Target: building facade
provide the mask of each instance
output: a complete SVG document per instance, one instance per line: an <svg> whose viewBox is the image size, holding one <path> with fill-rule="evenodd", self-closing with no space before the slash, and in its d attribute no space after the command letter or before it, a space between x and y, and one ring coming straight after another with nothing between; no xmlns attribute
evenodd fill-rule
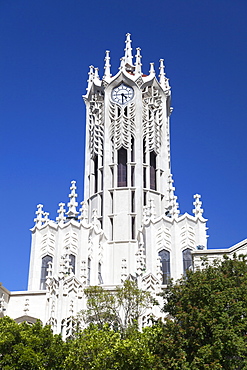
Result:
<svg viewBox="0 0 247 370"><path fill-rule="evenodd" d="M163 59L160 60L159 73L157 78L153 62L147 75L142 72L141 49L137 47L134 62L132 52L130 34L126 34L124 55L121 59L118 74L111 76L110 52L106 50L104 73L100 79L98 69L90 65L87 91L83 98L86 105L86 127L84 200L78 206L75 180L71 182L68 204L60 203L56 220L50 220L41 203L37 207L35 225L31 230L32 238L28 290L24 292L9 292L0 285L0 311L2 316L6 314L20 322L40 319L44 324L49 323L56 334L62 332L65 337L71 333L74 324L73 317L87 305L82 291L89 285L100 285L106 289L114 289L115 285L120 285L130 276L137 281L140 288L148 290L155 295L166 285L169 278L179 279L192 264L193 252L207 253L206 220L203 216L202 203L198 194L194 195L193 214L180 214L171 171L170 144L171 89L165 71Z"/></svg>

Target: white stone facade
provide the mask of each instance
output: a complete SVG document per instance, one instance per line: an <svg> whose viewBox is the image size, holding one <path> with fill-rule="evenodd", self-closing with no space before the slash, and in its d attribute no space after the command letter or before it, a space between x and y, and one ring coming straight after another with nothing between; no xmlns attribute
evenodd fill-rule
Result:
<svg viewBox="0 0 247 370"><path fill-rule="evenodd" d="M87 305L82 291L89 285L100 285L109 290L120 284L130 275L137 280L140 287L157 294L170 278L178 279L192 264L192 252L198 250L206 253L207 246L206 223L201 206L200 195L195 195L193 215L186 214L180 215L171 172L170 157L170 141L171 89L165 73L163 59L160 60L159 80L156 76L153 63L150 63L150 70L147 76L142 71L140 48L137 48L134 64L132 54L130 34L127 34L125 52L120 64L119 72L113 77L110 73L110 52L106 52L104 77L100 79L97 68L90 67L87 92L83 97L87 108L86 118L85 177L84 201L78 206L75 180L71 184L68 204L60 203L56 220L50 220L42 205L38 205L32 235L32 240L28 288L27 292L9 292L0 285L0 312L19 320L27 318L31 321L36 318L41 319L43 323L51 323L55 333L63 332L65 338L73 329L73 316Z"/></svg>

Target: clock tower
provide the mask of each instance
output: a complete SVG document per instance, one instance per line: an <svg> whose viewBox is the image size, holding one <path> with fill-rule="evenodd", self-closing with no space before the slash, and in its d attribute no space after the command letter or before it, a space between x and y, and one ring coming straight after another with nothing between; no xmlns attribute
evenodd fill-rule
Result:
<svg viewBox="0 0 247 370"><path fill-rule="evenodd" d="M84 198L88 202L89 222L96 214L108 241L109 261L112 267L105 272L110 280L117 284L120 280L121 260L126 264L128 273L134 273L137 268L136 256L139 255L140 269L146 269L147 252L149 247L155 249L152 253L152 262L149 262L149 269L153 272L157 270L157 257L162 259L157 246L157 230L150 231L153 223L155 229L159 229L162 235L165 228L169 247L167 251L170 259L175 240L171 240L179 230L175 231L179 217L177 198L174 194L174 190L170 162L170 139L171 91L168 79L165 74L164 60L160 59L159 74L158 80L155 73L154 63L150 63L150 69L148 75L142 71L141 54L141 48L136 49L135 62L133 59L130 34L126 34L125 51L120 63L119 72L115 75L111 75L110 52L106 50L104 74L101 80L97 68L90 66L87 92L83 97L87 108L87 114L85 188ZM206 246L205 222L203 225L203 240L193 241L194 249L197 243ZM165 220L167 227L159 225L161 219ZM150 246L144 245L148 238ZM175 259L173 270L177 270ZM183 271L180 267L179 273ZM182 256L180 260L182 266Z"/></svg>
<svg viewBox="0 0 247 370"><path fill-rule="evenodd" d="M86 159L85 182L85 194L84 199L88 199L89 215L89 221L96 212L98 216L113 253L124 259L130 259L126 262L134 268L133 251L137 252L137 245L138 235L142 227L143 209L152 207L157 218L166 213L178 214L176 199L171 192L170 149L170 142L169 123L171 111L170 102L171 93L168 80L165 75L163 60L160 60L160 70L159 81L155 75L154 64L150 62L150 69L149 74L143 74L142 69L140 47L136 51L135 62L133 62L130 34L126 34L125 56L121 59L119 71L115 76L111 76L109 51L106 52L104 77L100 80L98 73L98 68L90 67L87 93L84 97L87 109Z"/></svg>

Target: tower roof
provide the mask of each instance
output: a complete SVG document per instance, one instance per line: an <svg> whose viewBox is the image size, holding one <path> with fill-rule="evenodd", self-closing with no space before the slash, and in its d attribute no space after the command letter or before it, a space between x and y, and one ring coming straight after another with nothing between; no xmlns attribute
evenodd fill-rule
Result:
<svg viewBox="0 0 247 370"><path fill-rule="evenodd" d="M165 74L165 67L163 62L164 60L160 58L159 75L159 81L156 77L156 73L154 63L150 63L150 70L148 74L144 74L142 71L141 54L141 48L136 48L135 62L133 62L131 33L127 33L125 41L124 56L120 58L120 62L119 71L116 75L112 76L111 71L110 56L110 52L108 49L106 52L104 62L104 74L101 80L98 72L98 68L96 68L91 65L89 68L89 74L87 92L85 98L88 96L93 86L104 86L110 83L116 79L122 73L135 82L140 86L144 83L155 79L157 83L166 94L169 94L170 87L169 84L168 79ZM140 82L140 76L142 80Z"/></svg>

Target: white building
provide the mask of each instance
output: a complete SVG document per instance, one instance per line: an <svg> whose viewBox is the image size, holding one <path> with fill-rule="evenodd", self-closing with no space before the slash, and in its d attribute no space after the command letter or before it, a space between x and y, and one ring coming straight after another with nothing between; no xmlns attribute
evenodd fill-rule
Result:
<svg viewBox="0 0 247 370"><path fill-rule="evenodd" d="M171 91L168 79L165 74L163 60L160 60L158 79L152 62L148 75L142 72L140 47L136 49L135 61L133 61L130 34L126 35L125 57L121 58L119 71L115 76L111 76L109 51L106 51L104 74L101 80L97 69L90 65L87 93L83 96L86 106L86 155L84 200L78 207L75 181L71 182L69 201L66 208L64 203L60 203L56 220L49 220L49 214L43 211L43 207L39 203L33 228L28 288L26 292L9 292L0 285L0 315L8 315L18 321L41 319L43 323L51 323L55 333L63 332L65 337L73 327L73 317L77 312L86 307L83 291L86 286L99 284L109 290L120 284L130 275L137 280L140 287L157 293L170 277L177 279L192 265L192 251L207 253L206 221L201 206L200 195L195 194L193 214L180 214L174 190L170 162L170 139Z"/></svg>

